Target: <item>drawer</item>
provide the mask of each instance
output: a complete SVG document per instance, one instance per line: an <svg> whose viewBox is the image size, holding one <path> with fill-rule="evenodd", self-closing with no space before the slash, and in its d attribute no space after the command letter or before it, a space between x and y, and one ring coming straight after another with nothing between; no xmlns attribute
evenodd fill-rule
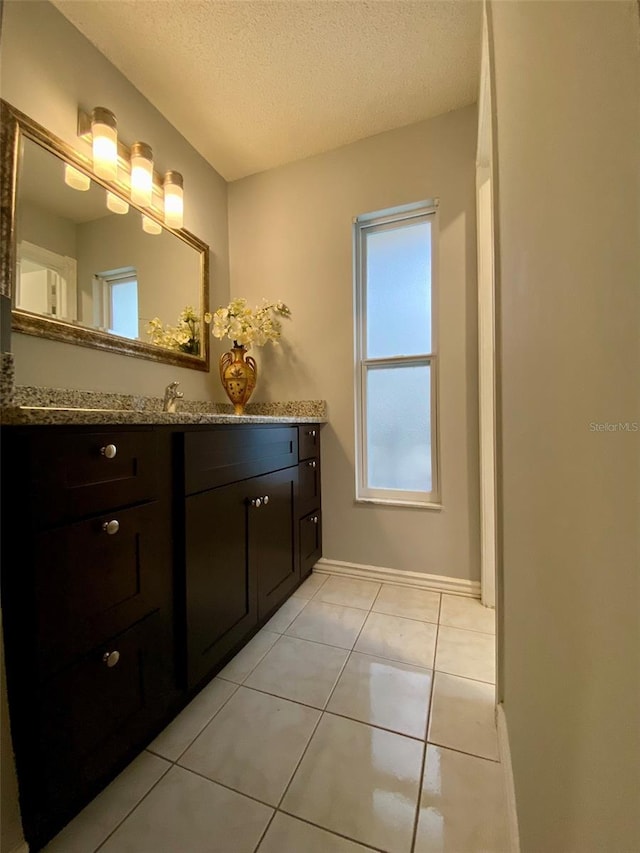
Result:
<svg viewBox="0 0 640 853"><path fill-rule="evenodd" d="M32 501L35 513L36 525L41 527L72 520L107 510L155 498L157 494L156 458L157 452L157 435L151 430L128 432L107 431L63 433L52 430L31 437L27 451Z"/></svg>
<svg viewBox="0 0 640 853"><path fill-rule="evenodd" d="M295 465L298 460L298 435L296 427L262 427L243 429L229 428L206 431L194 431L185 433L185 494L192 494L237 481Z"/></svg>
<svg viewBox="0 0 640 853"><path fill-rule="evenodd" d="M298 457L300 461L311 457L319 457L320 451L320 426L315 424L309 424L307 425L302 425L298 427L298 444L299 452Z"/></svg>
<svg viewBox="0 0 640 853"><path fill-rule="evenodd" d="M298 488L297 515L300 517L308 514L314 510L319 509L321 504L321 489L320 462L319 458L313 458L299 463L298 468Z"/></svg>
<svg viewBox="0 0 640 853"><path fill-rule="evenodd" d="M170 534L166 514L161 514L160 504L153 502L40 533L36 538L34 549L37 653L40 667L46 671L56 671L70 660L141 619L171 596ZM104 528L109 525L118 532L108 534Z"/></svg>
<svg viewBox="0 0 640 853"><path fill-rule="evenodd" d="M315 511L301 519L299 523L300 572L300 577L304 578L310 573L313 567L322 555L322 517L320 511Z"/></svg>
<svg viewBox="0 0 640 853"><path fill-rule="evenodd" d="M65 671L41 688L39 704L41 711L39 728L42 746L42 764L40 769L46 789L46 796L50 803L81 797L83 788L104 777L135 748L141 746L146 733L155 721L163 718L173 670L172 656L167 651L167 617L158 612L93 650Z"/></svg>

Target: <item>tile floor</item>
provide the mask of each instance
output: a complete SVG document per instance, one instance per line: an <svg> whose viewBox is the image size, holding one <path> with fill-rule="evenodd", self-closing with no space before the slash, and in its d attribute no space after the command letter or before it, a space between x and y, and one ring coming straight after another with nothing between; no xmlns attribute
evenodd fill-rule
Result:
<svg viewBox="0 0 640 853"><path fill-rule="evenodd" d="M505 798L494 717L494 614L472 599L396 586L314 573L250 642L135 761L45 848L50 853L303 853L357 853L370 850L397 853L505 853L509 850Z"/></svg>

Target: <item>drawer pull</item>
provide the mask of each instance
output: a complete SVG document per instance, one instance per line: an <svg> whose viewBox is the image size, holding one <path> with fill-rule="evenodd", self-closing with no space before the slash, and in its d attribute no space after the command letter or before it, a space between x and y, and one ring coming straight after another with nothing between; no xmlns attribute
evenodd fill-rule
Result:
<svg viewBox="0 0 640 853"><path fill-rule="evenodd" d="M315 469L316 467L316 461L311 461L307 463L308 467Z"/></svg>
<svg viewBox="0 0 640 853"><path fill-rule="evenodd" d="M251 500L251 506L259 509L262 504L262 500L261 498L258 498Z"/></svg>
<svg viewBox="0 0 640 853"><path fill-rule="evenodd" d="M110 652L105 652L102 658L103 663L109 668L115 667L118 663L120 659L120 655L119 651L115 650Z"/></svg>
<svg viewBox="0 0 640 853"><path fill-rule="evenodd" d="M102 530L106 532L108 535L112 535L116 534L119 530L120 525L117 520L114 519L107 522L104 522L102 526Z"/></svg>
<svg viewBox="0 0 640 853"><path fill-rule="evenodd" d="M109 459L113 459L117 453L117 449L116 445L112 444L108 444L100 449L100 454Z"/></svg>
<svg viewBox="0 0 640 853"><path fill-rule="evenodd" d="M315 438L317 434L317 431L315 429L307 431L307 435L311 437L311 438Z"/></svg>
<svg viewBox="0 0 640 853"><path fill-rule="evenodd" d="M265 495L263 499L263 502L265 506L269 503L269 496L267 495Z"/></svg>

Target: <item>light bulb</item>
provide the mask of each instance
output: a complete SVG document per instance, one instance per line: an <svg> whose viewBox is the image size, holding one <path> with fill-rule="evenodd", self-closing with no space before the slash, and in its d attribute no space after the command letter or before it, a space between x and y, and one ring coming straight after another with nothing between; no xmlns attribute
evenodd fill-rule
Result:
<svg viewBox="0 0 640 853"><path fill-rule="evenodd" d="M173 171L169 171L165 173L164 184L164 213L166 225L172 228L179 229L183 227L183 177L179 172Z"/></svg>
<svg viewBox="0 0 640 853"><path fill-rule="evenodd" d="M115 181L117 177L118 154L117 147L117 125L115 115L108 109L101 107L95 107L91 115L93 158L93 167L97 176L107 180Z"/></svg>
<svg viewBox="0 0 640 853"><path fill-rule="evenodd" d="M154 235L158 235L162 233L162 229L161 225L154 220L144 215L142 217L142 228L146 233Z"/></svg>
<svg viewBox="0 0 640 853"><path fill-rule="evenodd" d="M129 210L129 204L118 196L107 190L107 201L106 203L109 210L117 214L127 214Z"/></svg>
<svg viewBox="0 0 640 853"><path fill-rule="evenodd" d="M131 198L134 203L146 207L151 207L153 187L153 157L151 147L144 142L136 142L131 147Z"/></svg>
<svg viewBox="0 0 640 853"><path fill-rule="evenodd" d="M81 191L86 191L90 189L91 180L87 175L75 168L69 164L65 164L65 168L64 179L66 184L73 189Z"/></svg>

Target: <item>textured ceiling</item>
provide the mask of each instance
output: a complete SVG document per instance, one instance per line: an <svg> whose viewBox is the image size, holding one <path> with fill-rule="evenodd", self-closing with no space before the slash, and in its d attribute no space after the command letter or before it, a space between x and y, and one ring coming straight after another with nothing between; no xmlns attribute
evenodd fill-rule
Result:
<svg viewBox="0 0 640 853"><path fill-rule="evenodd" d="M417 0L259 0L52 0L55 6L157 107L228 181L330 149L475 102L479 77L481 3L476 0Z"/></svg>

